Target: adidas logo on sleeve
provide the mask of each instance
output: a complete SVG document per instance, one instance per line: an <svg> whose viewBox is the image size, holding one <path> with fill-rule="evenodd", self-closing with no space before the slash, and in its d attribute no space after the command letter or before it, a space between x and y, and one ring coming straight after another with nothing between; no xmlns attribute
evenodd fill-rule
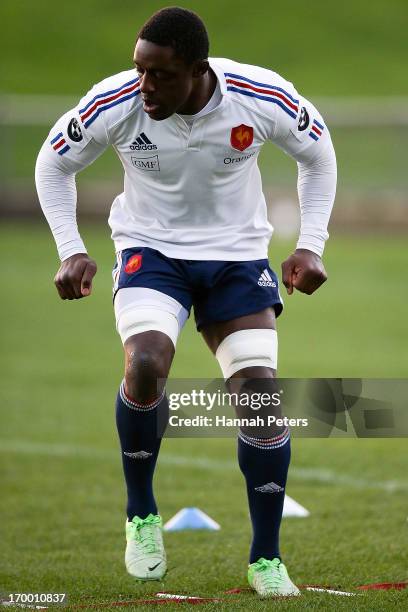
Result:
<svg viewBox="0 0 408 612"><path fill-rule="evenodd" d="M277 287L276 283L272 278L268 270L265 268L262 273L258 280L258 284L259 286L268 287Z"/></svg>
<svg viewBox="0 0 408 612"><path fill-rule="evenodd" d="M143 131L135 140L130 146L131 151L132 150L157 150L157 145L153 144L149 139Z"/></svg>

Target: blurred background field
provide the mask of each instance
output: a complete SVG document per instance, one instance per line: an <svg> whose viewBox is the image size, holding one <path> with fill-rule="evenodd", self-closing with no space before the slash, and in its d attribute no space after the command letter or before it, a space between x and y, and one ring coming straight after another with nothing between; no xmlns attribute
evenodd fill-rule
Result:
<svg viewBox="0 0 408 612"><path fill-rule="evenodd" d="M348 1L341 3L319 0L289 8L283 4L260 1L249 10L246 1L225 0L220 2L190 2L188 6L200 13L208 25L211 38L211 54L270 67L292 81L302 94L317 104L331 129L339 164L339 184L337 204L332 226L362 231L383 228L395 231L407 226L406 201L407 176L405 165L408 128L408 81L404 76L406 72L408 11L405 0ZM0 93L0 122L2 134L0 149L0 204L5 212L38 214L32 179L35 156L54 120L77 101L96 82L113 73L132 68L131 58L137 31L146 18L164 4L156 1L134 3L127 0L121 2L89 0L85 3L75 0L63 6L44 0L34 3L6 0L0 5L0 20L5 25L0 42L2 70ZM284 212L296 210L296 164L272 146L265 146L261 158L264 182L272 214L278 230L287 231L289 216ZM105 215L113 196L122 189L122 169L113 151L109 151L81 175L80 210Z"/></svg>
<svg viewBox="0 0 408 612"><path fill-rule="evenodd" d="M110 274L114 255L105 218L113 196L121 190L123 178L116 156L110 150L78 178L80 224L88 249L100 265L92 298L73 303L59 301L51 281L58 265L55 248L34 194L33 173L36 154L53 121L97 81L117 71L130 68L135 34L145 19L165 3L98 0L61 4L4 0L0 5L1 34L0 138L0 182L2 287L0 457L2 473L2 570L0 591L68 591L76 602L85 596L99 600L150 592L148 587L135 587L122 568L124 490L113 415L114 396L122 374L122 356L111 309ZM330 279L313 298L297 294L285 299L285 312L279 321L281 377L407 377L407 235L408 217L406 157L408 81L406 75L408 8L406 0L326 2L319 0L294 6L260 1L250 7L246 1L190 2L185 5L198 11L209 26L213 54L271 67L294 82L300 92L319 105L331 130L339 162L338 196L324 259ZM400 581L406 578L406 440L295 440L289 494L312 511L309 520L284 520L283 551L294 579L300 583L324 583L348 589L365 582ZM161 511L166 520L183 505L198 505L223 525L220 534L174 534L168 541L171 569L166 585L168 589L207 595L244 584L249 528L242 480L235 462L234 440L165 440L157 479ZM276 269L294 246L297 223L296 164L272 146L265 146L261 163L270 214L277 231L270 252L271 265ZM172 371L173 377L218 377L218 367L189 319L181 338ZM358 609L407 609L404 594L380 593L361 598ZM351 607L352 603L315 594L303 604L281 602L280 607ZM233 609L257 609L254 600L245 596Z"/></svg>

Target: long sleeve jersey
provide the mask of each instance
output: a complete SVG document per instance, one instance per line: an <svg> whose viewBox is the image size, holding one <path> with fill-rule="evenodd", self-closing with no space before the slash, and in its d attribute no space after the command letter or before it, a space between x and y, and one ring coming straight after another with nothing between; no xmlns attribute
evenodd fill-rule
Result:
<svg viewBox="0 0 408 612"><path fill-rule="evenodd" d="M222 58L212 58L209 65L216 75L221 96L219 104L208 113L200 114L192 124L176 113L162 121L154 121L144 112L138 77L133 69L109 77L96 85L82 98L77 107L62 116L51 130L38 156L36 167L36 184L41 205L54 236L61 260L86 251L77 226L75 175L98 158L109 145L114 147L124 168L124 191L115 198L110 211L109 222L116 251L133 247L151 247L170 257L183 259L241 261L266 258L273 229L267 218L267 210L257 159L263 144L270 140L297 161L298 169L298 191L301 217L300 232L297 247L307 249L321 255L328 235L327 228L336 190L336 160L328 128L314 105L298 94L293 85L271 70Z"/></svg>

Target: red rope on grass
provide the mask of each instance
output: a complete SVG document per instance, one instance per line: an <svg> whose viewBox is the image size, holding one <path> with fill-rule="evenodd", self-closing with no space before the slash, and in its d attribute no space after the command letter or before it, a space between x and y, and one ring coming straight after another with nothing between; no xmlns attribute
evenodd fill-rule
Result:
<svg viewBox="0 0 408 612"><path fill-rule="evenodd" d="M408 588L408 582L402 582L398 583L376 583L364 585L357 587L358 589L363 590L392 590L390 589L402 590L406 588Z"/></svg>

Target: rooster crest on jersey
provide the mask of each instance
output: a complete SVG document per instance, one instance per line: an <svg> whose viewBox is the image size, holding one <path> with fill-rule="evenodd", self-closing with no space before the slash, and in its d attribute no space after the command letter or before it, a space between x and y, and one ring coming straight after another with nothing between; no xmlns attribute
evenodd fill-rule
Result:
<svg viewBox="0 0 408 612"><path fill-rule="evenodd" d="M231 128L231 135L230 139L232 147L240 151L242 151L249 147L253 141L253 128L244 124Z"/></svg>
<svg viewBox="0 0 408 612"><path fill-rule="evenodd" d="M142 264L142 255L140 254L136 254L131 257L127 263L124 269L127 274L132 274L139 270Z"/></svg>

